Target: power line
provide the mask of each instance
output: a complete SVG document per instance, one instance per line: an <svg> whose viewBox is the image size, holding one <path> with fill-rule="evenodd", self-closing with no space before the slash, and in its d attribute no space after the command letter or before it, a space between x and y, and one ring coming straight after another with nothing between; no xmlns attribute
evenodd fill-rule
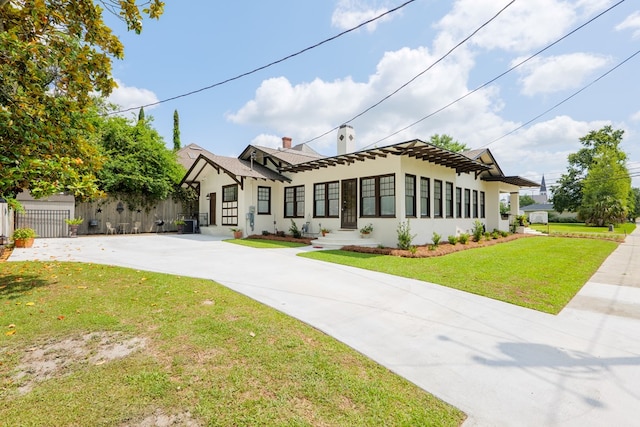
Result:
<svg viewBox="0 0 640 427"><path fill-rule="evenodd" d="M392 92L384 97L380 100L348 120L343 123L347 124L360 117L390 98L404 88L431 69L446 58L454 51L473 37L473 36L490 23L515 2L515 0L512 0L491 18L475 30L469 35L457 44L442 56L426 68ZM323 137L337 130L341 126L337 126L322 134L306 141L302 144L307 144Z"/></svg>
<svg viewBox="0 0 640 427"><path fill-rule="evenodd" d="M395 12L416 1L417 0L409 0L404 3L356 26L308 47L262 66L256 68L252 70L201 88L152 103L108 113L108 115L112 115L157 105L199 93L225 84L234 81L288 60L336 39L378 20L385 16Z"/></svg>
<svg viewBox="0 0 640 427"><path fill-rule="evenodd" d="M486 147L510 135L535 121L579 94L593 85L603 78L617 69L632 59L640 53L640 49L603 74L588 84L548 109L526 122L507 133L480 147Z"/></svg>
<svg viewBox="0 0 640 427"><path fill-rule="evenodd" d="M366 146L365 149L371 146L375 145L412 127L450 107L471 95L488 86L496 81L552 47L559 43L584 27L588 25L624 2L626 0L622 0L613 5L563 36L531 55L490 80L445 105L414 122Z"/></svg>

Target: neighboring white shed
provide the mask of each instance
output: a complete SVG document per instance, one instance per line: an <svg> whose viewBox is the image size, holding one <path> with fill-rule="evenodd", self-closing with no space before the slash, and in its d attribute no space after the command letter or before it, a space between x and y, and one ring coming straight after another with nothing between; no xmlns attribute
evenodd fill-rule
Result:
<svg viewBox="0 0 640 427"><path fill-rule="evenodd" d="M535 223L538 224L547 224L548 222L548 212L544 211L537 211L529 213L529 222L533 224Z"/></svg>

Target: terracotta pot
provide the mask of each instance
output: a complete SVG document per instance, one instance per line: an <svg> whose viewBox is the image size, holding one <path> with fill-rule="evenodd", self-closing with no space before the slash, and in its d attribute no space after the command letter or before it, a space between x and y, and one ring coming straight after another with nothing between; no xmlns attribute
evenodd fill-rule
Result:
<svg viewBox="0 0 640 427"><path fill-rule="evenodd" d="M235 239L242 239L243 235L243 232L241 231L235 231L233 232L234 238Z"/></svg>
<svg viewBox="0 0 640 427"><path fill-rule="evenodd" d="M16 248L31 248L34 242L34 238L29 238L25 239L16 239L14 240L14 244Z"/></svg>

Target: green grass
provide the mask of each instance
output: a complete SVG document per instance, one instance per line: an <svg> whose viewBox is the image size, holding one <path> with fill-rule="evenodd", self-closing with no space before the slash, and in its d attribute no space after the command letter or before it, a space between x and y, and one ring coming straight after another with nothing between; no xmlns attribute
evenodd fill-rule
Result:
<svg viewBox="0 0 640 427"><path fill-rule="evenodd" d="M528 237L492 246L456 252L442 257L422 258L407 258L340 251L322 251L305 253L300 256L431 282L529 308L554 314L560 311L595 272L608 255L617 247L617 243L608 240L546 237Z"/></svg>
<svg viewBox="0 0 640 427"><path fill-rule="evenodd" d="M600 234L602 233L620 235L624 236L634 231L636 227L636 223L628 223L617 225L614 228L613 234L608 231L608 226L601 227L587 226L583 223L549 223L548 225L540 224L531 224L530 228L546 233L552 234L583 234L587 235L596 233Z"/></svg>
<svg viewBox="0 0 640 427"><path fill-rule="evenodd" d="M231 239L224 242L226 242L256 248L265 248L269 249L284 248L295 248L299 247L308 246L307 244L301 243L282 241L271 240L263 239Z"/></svg>
<svg viewBox="0 0 640 427"><path fill-rule="evenodd" d="M246 425L325 426L419 425L458 426L465 418L464 414L342 344L305 324L210 281L93 264L49 262L0 263L0 409L0 425L107 426L138 425L148 416L159 411L167 415L187 413L201 425L218 426ZM104 334L114 343L134 338L146 340L143 348L125 357L104 361L91 360L103 345L98 338L87 339L87 352L54 359L67 364L53 372L51 378L35 383L31 392L20 394L18 389L37 377L34 371L18 378L27 355L63 340L79 339L91 333Z"/></svg>

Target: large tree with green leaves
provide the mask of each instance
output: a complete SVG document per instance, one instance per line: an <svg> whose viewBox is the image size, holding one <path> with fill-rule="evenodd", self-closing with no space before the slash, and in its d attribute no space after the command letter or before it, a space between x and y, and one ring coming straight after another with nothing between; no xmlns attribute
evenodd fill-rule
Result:
<svg viewBox="0 0 640 427"><path fill-rule="evenodd" d="M620 148L624 130L615 130L610 126L606 126L601 129L592 131L580 139L583 148L568 157L569 165L567 174L563 174L559 180L557 185L553 187L553 197L554 209L560 213L564 210L577 211L582 219L591 224L602 225L608 223L618 223L624 220L628 212L631 187L631 181L626 165L626 153Z"/></svg>
<svg viewBox="0 0 640 427"><path fill-rule="evenodd" d="M99 193L94 171L101 165L100 155L91 137L94 130L90 113L93 106L95 93L107 97L115 85L111 72L111 60L123 57L123 45L101 18L105 9L121 17L129 29L139 33L142 28L142 14L157 19L163 12L163 1L149 0L143 7L130 0L0 0L0 166L0 195L10 199L23 189L29 189L34 196L39 197L66 190L83 199L90 198Z"/></svg>
<svg viewBox="0 0 640 427"><path fill-rule="evenodd" d="M158 201L165 199L174 192L185 171L183 167L178 163L175 153L166 147L164 140L150 124L153 118L147 118L134 123L124 118L116 117L101 120L99 125L101 137L101 145L107 159L103 167L98 173L100 187L105 193L123 200L128 204L131 209L142 208L149 208Z"/></svg>
<svg viewBox="0 0 640 427"><path fill-rule="evenodd" d="M458 152L469 150L468 146L455 140L450 136L445 134L439 135L440 134L435 134L431 136L429 141L432 145L449 150L449 151Z"/></svg>

